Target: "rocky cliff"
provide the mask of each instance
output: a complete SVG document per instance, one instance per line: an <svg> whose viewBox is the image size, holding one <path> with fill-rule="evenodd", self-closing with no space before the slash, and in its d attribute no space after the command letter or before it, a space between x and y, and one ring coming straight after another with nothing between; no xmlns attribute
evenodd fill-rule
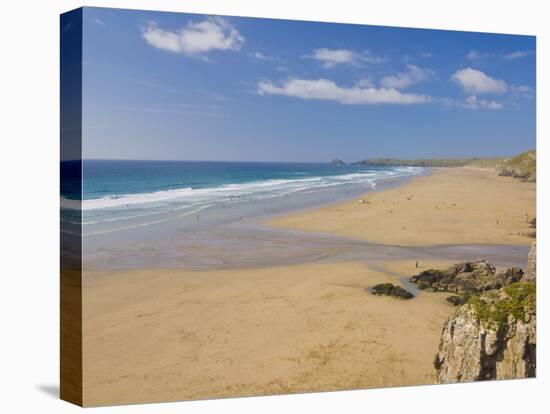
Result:
<svg viewBox="0 0 550 414"><path fill-rule="evenodd" d="M495 379L512 379L534 377L536 368L536 244L532 244L527 267L519 282L515 281L517 272L513 270L514 281L499 288L474 294L466 298L466 303L459 306L446 322L442 331L439 347L434 363L437 381L441 383L466 382ZM448 268L443 279L456 281L456 274L470 273L469 278L478 279L473 272L453 272ZM431 282L428 286L433 288L433 281L440 288L441 278L426 278L423 282ZM481 271L483 280L488 275L496 275L493 269ZM477 262L477 270L489 268Z"/></svg>
<svg viewBox="0 0 550 414"><path fill-rule="evenodd" d="M530 251L528 255L528 261L525 273L521 280L525 282L531 282L536 283L536 241L532 243Z"/></svg>
<svg viewBox="0 0 550 414"><path fill-rule="evenodd" d="M536 319L534 305L534 291L531 284L518 284L501 289L496 298L486 297L480 298L477 303L468 303L458 308L445 324L443 329L438 352L434 362L438 383L468 382L481 380L526 378L535 376L536 358Z"/></svg>

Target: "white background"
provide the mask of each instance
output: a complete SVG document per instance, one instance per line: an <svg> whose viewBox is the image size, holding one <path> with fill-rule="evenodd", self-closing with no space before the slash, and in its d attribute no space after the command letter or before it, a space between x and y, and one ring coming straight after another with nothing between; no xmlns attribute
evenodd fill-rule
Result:
<svg viewBox="0 0 550 414"><path fill-rule="evenodd" d="M58 14L83 5L76 1L31 1L12 0L3 2L0 29L1 86L0 93L2 101L0 147L1 207L0 222L1 251L0 282L0 412L57 413L76 412L79 408L58 400L58 275L58 257L59 49ZM547 317L550 297L545 277L550 268L547 251L548 184L549 172L548 131L550 67L548 63L550 14L542 0L456 1L428 0L380 1L375 2L342 0L329 2L289 0L227 0L223 1L193 0L112 0L108 1L89 1L84 5L179 11L415 27L499 32L537 35L538 225L538 378L533 380L340 392L302 395L159 404L93 409L101 413L227 412L232 413L299 411L391 412L456 413L490 411L502 413L526 411L539 412L550 406L548 326Z"/></svg>

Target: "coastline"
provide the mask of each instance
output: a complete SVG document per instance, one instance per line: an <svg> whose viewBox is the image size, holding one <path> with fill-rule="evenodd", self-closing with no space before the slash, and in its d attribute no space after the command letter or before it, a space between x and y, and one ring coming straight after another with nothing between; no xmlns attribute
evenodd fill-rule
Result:
<svg viewBox="0 0 550 414"><path fill-rule="evenodd" d="M368 197L385 199L388 194L397 194L400 198L403 190L420 179L422 187L433 180L426 170L422 177L393 179L384 181L361 198L356 188L349 192L323 193L321 201L317 193L244 203L238 207L212 209L211 214L202 214L200 222L191 217L123 232L117 232L96 236L85 236L84 243L87 270L124 270L149 268L199 270L220 270L292 265L303 263L328 263L350 261L365 263L383 260L437 260L464 261L482 257L500 266L524 266L529 244L514 241L491 243L486 240L455 241L452 236L430 244L385 243L342 233L332 232L330 226L341 214L357 229L364 230L358 226L357 216L366 211L381 211L368 204L357 206L356 201ZM278 220L294 220L302 217L311 218L310 223L319 227L312 229L304 229L265 225ZM383 230L390 227L387 213L376 219ZM514 191L523 188L521 183L513 183ZM466 222L458 221L459 225L467 226ZM504 179L507 185L512 179ZM476 209L469 214L477 214Z"/></svg>
<svg viewBox="0 0 550 414"><path fill-rule="evenodd" d="M398 188L369 193L360 198L365 203L351 202L338 203L310 212L286 215L265 222L270 226L328 233L382 244L406 246L453 244L516 244L529 245L533 239L527 235L531 230L527 221L535 217L535 184L521 182L512 178L499 176L491 169L458 167L434 169L431 176L418 177Z"/></svg>
<svg viewBox="0 0 550 414"><path fill-rule="evenodd" d="M197 165L189 162L174 163L162 162L156 167L167 175L150 182L143 175L121 174L128 169L126 165L95 167L102 172L90 175L99 177L92 180L82 202L62 198L62 206L68 214L75 208L83 210L84 234L94 239L102 234L137 233L139 228L145 228L160 233L175 224L179 229L192 230L215 227L233 222L243 217L249 218L267 214L289 213L304 208L325 204L359 195L372 189L394 185L430 170L419 167L370 167L347 166L337 167L313 163L247 163L201 162ZM158 172L144 160L134 168L146 169L151 174ZM113 182L104 181L109 174L119 178ZM198 214L208 220L199 222L195 220ZM192 174L193 169L199 169L198 177ZM185 178L185 172L192 178ZM67 216L68 223L73 221Z"/></svg>
<svg viewBox="0 0 550 414"><path fill-rule="evenodd" d="M522 251L532 239L504 234L521 225L522 211L530 206L534 210L534 185L495 175L494 171L473 169L446 169L429 176L417 178L399 187L369 193L361 198L372 203L358 204L355 199L266 220L273 227L251 240L246 239L250 233L238 233L226 244L215 244L218 234L200 244L200 238L190 239L184 250L179 250L180 257L205 255L207 266L195 269L142 267L128 270L85 270L84 275L83 317L85 405L97 405L255 395L429 384L436 383L433 361L444 322L454 309L445 299L447 294L414 290L415 298L408 301L370 295L367 289L378 283L389 282L402 285L405 278L431 267L444 267L454 262L450 253L461 251L463 260L477 260L484 244L505 256L516 247ZM231 260L244 248L243 257L260 256L264 264L266 254L275 260L268 265L230 266ZM452 222L439 232L433 232L426 220L435 217L433 212L436 200L442 208L439 217ZM289 252L308 248L309 243L331 242L324 249L311 251L311 256L295 256L295 263L286 261ZM407 233L397 231L405 217L411 233L415 230L423 245L412 243ZM478 224L479 203L493 215ZM504 217L502 227L495 229L489 225L494 216ZM351 245L358 251L372 251L370 256L354 256L348 252ZM289 249L273 249L288 242L288 234L294 235ZM478 237L480 231L488 231L490 244ZM258 230L258 223L249 223L251 233ZM453 201L455 196L462 200L464 206ZM352 244L330 244L333 240ZM394 213L385 212L389 203ZM373 256L374 246L382 248ZM238 245L239 237L247 243ZM143 254L157 254L146 250Z"/></svg>
<svg viewBox="0 0 550 414"><path fill-rule="evenodd" d="M83 240L83 248L85 252L85 268L92 270L123 269L131 269L149 267L174 268L204 268L209 263L224 262L224 254L206 259L197 266L195 256L184 253L191 250L196 251L199 245L202 252L208 249L208 245L216 245L221 250L233 249L235 245L246 251L258 248L257 241L272 242L271 247L281 246L283 242L299 243L304 251L316 250L303 256L303 260L308 261L317 256L326 254L325 247L321 253L314 246L327 246L328 250L350 248L342 245L342 241L330 235L308 233L286 229L278 229L263 225L266 220L286 215L313 211L339 203L354 200L366 192L376 192L398 187L408 182L418 175L430 175L430 169L419 169L416 174L379 179L374 187L369 180L361 185L322 188L314 191L303 191L271 198L252 200L236 200L229 205L219 204L210 206L195 214L178 216L152 224L140 225L126 229L90 234L85 232ZM261 266L265 263L252 263L251 266ZM251 245L242 244L249 241Z"/></svg>

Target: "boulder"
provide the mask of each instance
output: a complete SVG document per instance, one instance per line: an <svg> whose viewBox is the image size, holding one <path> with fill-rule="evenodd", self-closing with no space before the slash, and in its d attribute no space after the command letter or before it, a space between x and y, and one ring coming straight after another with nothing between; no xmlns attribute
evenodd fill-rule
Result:
<svg viewBox="0 0 550 414"><path fill-rule="evenodd" d="M343 160L337 159L333 159L330 163L330 164L335 165L342 166L340 165L345 165L345 162L341 161Z"/></svg>
<svg viewBox="0 0 550 414"><path fill-rule="evenodd" d="M459 306L465 304L466 300L465 297L456 295L453 295L446 298L446 300L450 303L455 306Z"/></svg>
<svg viewBox="0 0 550 414"><path fill-rule="evenodd" d="M410 299L414 297L414 295L406 290L399 286L394 285L391 283L383 283L375 286L371 288L371 293L375 295L380 295L391 296L396 298L405 299Z"/></svg>
<svg viewBox="0 0 550 414"><path fill-rule="evenodd" d="M456 264L444 270L432 269L426 270L418 274L411 277L410 281L417 284L420 289L428 289L435 292L436 291L458 293L478 293L489 290L498 289L506 285L519 281L523 275L522 269L514 267L497 273L495 267L483 260L475 262L467 262Z"/></svg>
<svg viewBox="0 0 550 414"><path fill-rule="evenodd" d="M444 325L437 354L434 361L437 381L441 383L466 382L482 380L526 378L535 376L536 360L536 327L535 304L535 285L531 283L515 283L499 290L469 300L452 314Z"/></svg>

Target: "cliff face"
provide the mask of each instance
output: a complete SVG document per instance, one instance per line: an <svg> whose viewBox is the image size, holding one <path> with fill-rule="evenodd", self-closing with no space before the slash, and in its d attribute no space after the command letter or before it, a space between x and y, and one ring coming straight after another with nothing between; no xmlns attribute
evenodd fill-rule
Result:
<svg viewBox="0 0 550 414"><path fill-rule="evenodd" d="M473 305L467 304L460 307L449 319L446 323L443 330L438 353L434 362L438 383L466 382L495 379L510 379L534 377L536 364L536 318L534 312L527 315L524 321L510 315L502 326L480 320Z"/></svg>
<svg viewBox="0 0 550 414"><path fill-rule="evenodd" d="M495 379L513 379L534 377L536 372L536 242L533 242L529 253L526 271L519 282L515 281L496 290L491 290L472 296L452 314L444 325L437 354L434 363L437 381L441 383L466 382Z"/></svg>
<svg viewBox="0 0 550 414"><path fill-rule="evenodd" d="M532 243L530 251L528 257L528 261L526 271L521 280L525 282L531 282L536 283L536 241Z"/></svg>

